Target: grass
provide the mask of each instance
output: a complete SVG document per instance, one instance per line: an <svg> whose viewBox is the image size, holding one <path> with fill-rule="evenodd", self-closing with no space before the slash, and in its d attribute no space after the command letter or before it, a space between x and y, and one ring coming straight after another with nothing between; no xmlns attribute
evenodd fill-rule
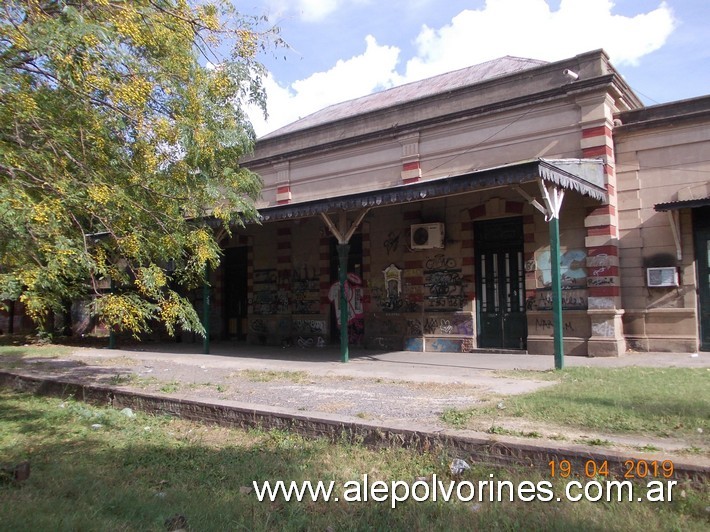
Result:
<svg viewBox="0 0 710 532"><path fill-rule="evenodd" d="M234 376L243 377L253 382L267 382L275 380L288 380L295 383L303 382L311 377L309 375L306 371L277 371L243 370L232 374Z"/></svg>
<svg viewBox="0 0 710 532"><path fill-rule="evenodd" d="M70 354L73 350L72 348L54 345L0 345L0 363L3 367L13 369L21 366L27 362L38 362L58 358Z"/></svg>
<svg viewBox="0 0 710 532"><path fill-rule="evenodd" d="M706 494L686 482L676 488L673 503L505 502L406 502L391 510L386 503L306 502L259 502L251 489L253 481L278 480L333 480L340 484L368 475L371 480L403 480L409 482L434 474L448 482L451 456L437 449L423 454L400 448L368 449L356 443L307 440L286 432L247 431L205 426L172 418L148 416L140 413L131 418L117 410L92 407L79 402L37 397L0 390L0 462L8 465L30 460L31 477L20 485L0 482L0 528L7 530L165 530L165 521L175 516L185 516L190 530L439 530L466 529L507 530L706 530L708 522ZM494 478L513 482L551 480L531 469L502 469L474 463L461 477L472 482ZM560 482L555 480L555 492L563 492Z"/></svg>
<svg viewBox="0 0 710 532"><path fill-rule="evenodd" d="M529 438L541 438L542 434L536 431L523 431L504 428L499 426L493 425L485 432L489 434L502 435L506 435L522 437Z"/></svg>
<svg viewBox="0 0 710 532"><path fill-rule="evenodd" d="M557 373L558 384L528 394L505 397L505 409L497 408L498 398L480 407L464 410L449 410L441 417L444 421L463 428L479 417L493 418L496 425L502 424L504 419L523 419L589 430L599 430L611 433L633 433L667 437L703 438L710 428L710 370L703 368L569 368Z"/></svg>
<svg viewBox="0 0 710 532"><path fill-rule="evenodd" d="M179 381L174 380L164 384L160 386L159 391L163 393L175 393L180 390L182 385Z"/></svg>

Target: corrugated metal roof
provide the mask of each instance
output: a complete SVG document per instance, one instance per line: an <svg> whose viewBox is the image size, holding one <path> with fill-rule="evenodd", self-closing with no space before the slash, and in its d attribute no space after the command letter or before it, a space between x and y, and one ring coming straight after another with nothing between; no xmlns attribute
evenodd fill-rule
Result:
<svg viewBox="0 0 710 532"><path fill-rule="evenodd" d="M390 107L407 102L447 92L513 73L537 67L548 63L544 61L508 56L462 69L396 87L330 106L316 112L266 135L264 139L280 136L301 130Z"/></svg>
<svg viewBox="0 0 710 532"><path fill-rule="evenodd" d="M661 203L654 205L654 209L659 212L684 208L696 208L710 205L710 197L709 197L694 199L677 201L673 202Z"/></svg>
<svg viewBox="0 0 710 532"><path fill-rule="evenodd" d="M261 220L267 222L308 217L339 210L355 210L392 205L441 197L492 187L521 184L538 178L601 201L607 201L607 194L603 184L603 161L599 159L537 159L499 167L476 171L465 175L434 179L367 192L264 208L259 210Z"/></svg>

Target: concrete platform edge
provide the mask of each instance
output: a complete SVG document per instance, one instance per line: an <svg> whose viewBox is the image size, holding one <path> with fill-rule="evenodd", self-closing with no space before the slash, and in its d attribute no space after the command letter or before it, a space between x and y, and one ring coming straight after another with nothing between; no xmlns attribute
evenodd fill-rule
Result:
<svg viewBox="0 0 710 532"><path fill-rule="evenodd" d="M348 417L321 413L315 414L281 408L218 400L207 402L183 397L165 396L126 390L109 386L83 384L49 376L30 376L0 370L0 386L33 394L63 398L70 397L92 404L120 409L127 408L151 414L170 415L184 419L230 427L289 430L305 437L323 437L333 441L357 441L369 447L397 446L413 448L422 451L443 449L460 458L485 464L526 466L549 473L549 461L570 460L575 471L584 471L585 463L590 460L599 463L607 460L611 472L620 478L626 469L624 463L630 460L635 462L672 459L675 473L673 480L686 479L702 483L710 481L710 466L700 465L654 453L644 453L640 456L616 451L606 451L581 445L564 445L553 447L543 443L518 441L512 438L469 431L446 430L442 431L429 430L425 427L413 428L397 423L382 423L367 421L354 421Z"/></svg>

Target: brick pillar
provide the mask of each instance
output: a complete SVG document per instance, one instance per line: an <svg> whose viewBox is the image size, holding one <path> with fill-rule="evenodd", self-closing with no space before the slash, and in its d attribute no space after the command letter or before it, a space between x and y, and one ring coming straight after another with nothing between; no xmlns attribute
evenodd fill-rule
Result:
<svg viewBox="0 0 710 532"><path fill-rule="evenodd" d="M361 227L362 241L362 276L364 296L363 305L366 305L365 310L369 310L370 293L369 289L371 277L371 246L370 223L365 221L363 222Z"/></svg>
<svg viewBox="0 0 710 532"><path fill-rule="evenodd" d="M277 204L282 205L289 204L292 199L290 180L290 174L289 161L279 163L274 166L277 176Z"/></svg>
<svg viewBox="0 0 710 532"><path fill-rule="evenodd" d="M224 327L224 274L225 276L224 268L220 266L216 270L211 273L211 307L210 328L211 336L215 338L220 338L225 334Z"/></svg>
<svg viewBox="0 0 710 532"><path fill-rule="evenodd" d="M419 181L422 176L420 164L419 145L419 132L413 134L404 136L398 139L402 147L402 153L401 158L402 164L401 175L402 183L407 184Z"/></svg>
<svg viewBox="0 0 710 532"><path fill-rule="evenodd" d="M624 353L626 349L623 333L621 298L619 276L619 240L615 164L612 131L613 101L608 95L602 105L597 97L593 102L589 101L582 105L582 115L590 120L583 122L581 147L583 158L601 158L604 162L604 171L608 200L606 204L591 208L585 219L586 234L588 299L588 314L591 325L591 336L588 342L588 356L618 356Z"/></svg>
<svg viewBox="0 0 710 532"><path fill-rule="evenodd" d="M330 317L330 307L331 303L329 299L329 292L331 285L331 274L330 239L329 230L324 227L324 232L319 241L319 262L320 296L320 311L323 316Z"/></svg>
<svg viewBox="0 0 710 532"><path fill-rule="evenodd" d="M472 221L466 220L461 221L461 236L462 276L465 287L467 303L463 310L469 313L472 325L472 335L462 340L461 348L461 352L473 352L477 347L476 316L476 281L475 272L474 225Z"/></svg>
<svg viewBox="0 0 710 532"><path fill-rule="evenodd" d="M249 320L253 314L254 284L254 266L253 237L243 237L248 246L247 253L247 292L248 296L247 307L247 315ZM242 241L240 236L240 244Z"/></svg>
<svg viewBox="0 0 710 532"><path fill-rule="evenodd" d="M292 231L290 226L285 226L277 228L277 290L279 301L279 314L285 314L290 312L291 279L293 266L292 263Z"/></svg>

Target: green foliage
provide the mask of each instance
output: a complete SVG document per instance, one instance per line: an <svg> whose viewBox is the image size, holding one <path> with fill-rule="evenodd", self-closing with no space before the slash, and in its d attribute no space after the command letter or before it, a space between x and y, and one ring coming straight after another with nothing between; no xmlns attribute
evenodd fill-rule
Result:
<svg viewBox="0 0 710 532"><path fill-rule="evenodd" d="M66 0L5 0L0 15L0 300L21 300L38 322L50 311L60 311L68 300L94 298L94 312L113 327L135 333L147 330L152 319L162 321L170 332L176 327L203 332L199 320L183 293L202 282L205 268L217 266L220 254L214 231L256 219L255 202L262 186L258 175L238 166L238 160L253 147L254 132L243 110L248 103L265 107L265 96L261 81L264 71L256 55L269 44L278 43L274 30L260 30L263 20L241 15L227 2L189 2L185 0Z"/></svg>

